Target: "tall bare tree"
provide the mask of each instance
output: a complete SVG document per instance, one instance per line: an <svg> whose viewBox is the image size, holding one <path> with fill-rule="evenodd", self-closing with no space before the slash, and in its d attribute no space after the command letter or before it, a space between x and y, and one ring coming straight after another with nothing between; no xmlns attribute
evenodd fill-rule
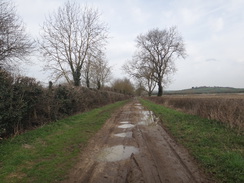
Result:
<svg viewBox="0 0 244 183"><path fill-rule="evenodd" d="M32 51L34 47L34 42L30 39L30 35L26 34L25 29L21 20L17 14L14 5L8 1L2 0L0 0L0 68L9 69L11 69L17 65L18 61L25 59L27 55L29 55Z"/></svg>
<svg viewBox="0 0 244 183"><path fill-rule="evenodd" d="M86 87L90 88L95 88L100 89L104 87L106 83L108 83L111 79L111 66L109 66L104 53L100 51L101 52L98 52L96 56L88 56L88 59L85 61L84 66L82 70L82 82Z"/></svg>
<svg viewBox="0 0 244 183"><path fill-rule="evenodd" d="M149 67L151 65L147 65L148 63L146 62L142 64L142 60L138 59L136 55L135 55L132 60L128 62L123 65L123 70L132 77L137 80L137 82L141 85L146 88L147 91L149 96L151 96L154 89L155 89L156 85L156 83L154 79L154 70Z"/></svg>
<svg viewBox="0 0 244 183"><path fill-rule="evenodd" d="M90 55L89 54L85 62L84 61L84 65L82 69L82 83L88 88L92 87L91 86L91 81L92 73L91 75L92 60L93 57Z"/></svg>
<svg viewBox="0 0 244 183"><path fill-rule="evenodd" d="M167 77L175 71L175 66L174 62L178 57L186 58L186 53L185 46L183 40L181 36L177 31L176 27L170 27L172 28L161 30L157 29L153 29L144 34L139 35L136 40L137 44L137 50L134 56L134 60L139 66L138 70L135 70L134 74L140 74L145 70L147 74L141 76L146 77L149 73L150 78L157 83L158 87L158 96L162 96L163 90L163 85L166 81Z"/></svg>
<svg viewBox="0 0 244 183"><path fill-rule="evenodd" d="M100 52L95 59L91 64L91 81L93 85L94 86L98 89L104 88L105 84L111 80L111 67L109 66L104 54L105 53Z"/></svg>
<svg viewBox="0 0 244 183"><path fill-rule="evenodd" d="M47 18L42 27L42 31L41 35L42 39L40 42L41 49L48 62L45 68L52 70L52 74L56 76L56 79L65 78L68 83L72 83L76 86L80 86L81 75L81 71L84 63L88 58L89 55L96 55L105 45L107 37L107 28L105 24L100 21L100 15L98 11L93 9L86 6L82 7L75 3L68 1L61 7Z"/></svg>

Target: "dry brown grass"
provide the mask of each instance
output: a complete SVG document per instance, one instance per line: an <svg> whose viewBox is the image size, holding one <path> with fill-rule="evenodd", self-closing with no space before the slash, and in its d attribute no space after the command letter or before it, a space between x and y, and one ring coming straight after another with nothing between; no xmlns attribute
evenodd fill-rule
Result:
<svg viewBox="0 0 244 183"><path fill-rule="evenodd" d="M201 116L206 118L220 121L226 124L232 128L237 128L239 132L243 133L244 127L244 94L222 94L220 95L180 95L164 96L160 98L158 97L148 97L148 99L162 105L183 111L184 112L192 114Z"/></svg>

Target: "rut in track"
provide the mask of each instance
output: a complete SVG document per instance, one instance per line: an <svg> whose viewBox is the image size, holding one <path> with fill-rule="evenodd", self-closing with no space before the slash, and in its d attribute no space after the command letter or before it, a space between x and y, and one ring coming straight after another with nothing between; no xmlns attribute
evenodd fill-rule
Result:
<svg viewBox="0 0 244 183"><path fill-rule="evenodd" d="M88 146L81 156L79 161L70 173L69 177L63 182L68 183L73 182L90 183L88 182L97 183L161 183L168 182L177 183L210 182L201 172L197 166L194 163L186 150L182 147L176 144L174 140L167 134L151 111L146 110L136 99L115 113L106 123L103 127L90 141Z"/></svg>

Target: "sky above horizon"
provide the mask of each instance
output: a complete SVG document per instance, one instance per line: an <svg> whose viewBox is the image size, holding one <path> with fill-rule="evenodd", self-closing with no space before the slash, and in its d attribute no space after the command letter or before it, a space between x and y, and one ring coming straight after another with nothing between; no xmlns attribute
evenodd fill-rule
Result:
<svg viewBox="0 0 244 183"><path fill-rule="evenodd" d="M167 86L166 90L175 90L201 86L222 86L229 87L244 88L244 10L244 0L188 0L125 0L91 0L87 1L81 0L75 0L81 5L87 5L98 9L101 13L101 20L108 25L110 38L106 48L106 53L109 64L114 68L112 70L114 78L122 78L128 76L121 70L121 66L127 61L131 59L136 49L135 39L140 34L145 34L149 30L154 28L165 29L173 26L177 26L178 32L182 35L188 56L184 59L175 60L177 71L172 77L172 82ZM12 0L16 7L18 15L22 18L28 32L35 38L39 37L40 26L45 22L45 17L55 11L67 1L65 0ZM44 82L48 82L47 75L41 71L42 67L45 63L41 61L33 56L34 65L26 67L25 74Z"/></svg>

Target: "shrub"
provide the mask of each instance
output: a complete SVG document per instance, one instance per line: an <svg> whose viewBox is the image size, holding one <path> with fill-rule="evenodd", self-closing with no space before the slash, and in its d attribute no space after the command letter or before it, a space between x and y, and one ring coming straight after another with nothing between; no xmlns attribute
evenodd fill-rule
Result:
<svg viewBox="0 0 244 183"><path fill-rule="evenodd" d="M94 90L82 87L75 87L67 85L52 86L51 83L48 88L43 87L33 78L19 76L14 78L10 73L0 69L0 136L4 137L20 133L24 131L67 116L80 112L82 112L114 102L127 99L130 96L108 91L102 91Z"/></svg>

